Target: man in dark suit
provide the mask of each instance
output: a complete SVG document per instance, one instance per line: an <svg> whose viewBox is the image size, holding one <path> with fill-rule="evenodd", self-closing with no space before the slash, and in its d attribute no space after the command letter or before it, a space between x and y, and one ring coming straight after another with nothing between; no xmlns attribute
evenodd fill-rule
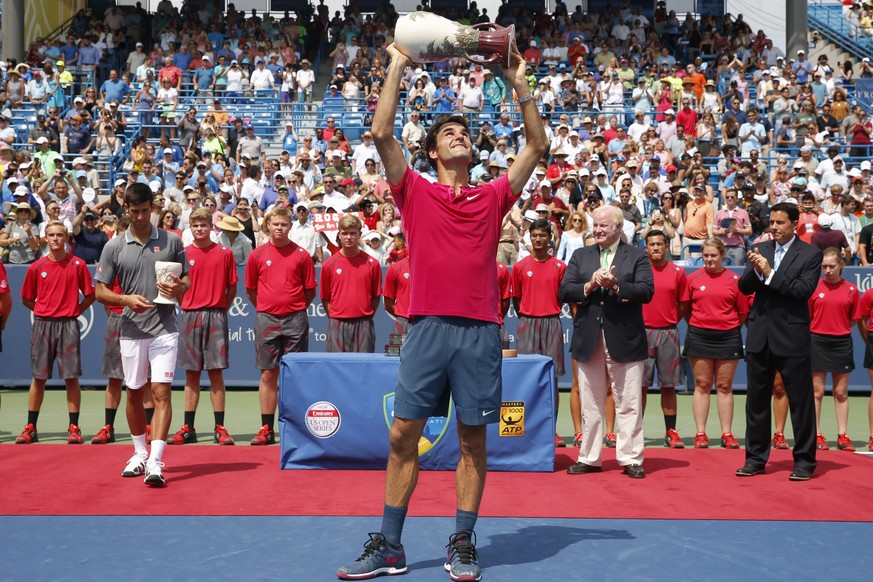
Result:
<svg viewBox="0 0 873 582"><path fill-rule="evenodd" d="M810 355L811 342L808 300L816 288L821 269L822 252L794 235L800 213L796 204L778 203L770 209L770 227L773 240L761 243L748 253L748 263L738 286L743 293L756 295L748 321L748 331L746 340L747 382L746 420L747 424L745 465L736 471L737 476L752 476L763 473L769 455L771 420L770 400L776 370L781 373L787 392L795 436L794 469L789 478L796 481L810 480L816 466L815 451L816 428Z"/></svg>
<svg viewBox="0 0 873 582"><path fill-rule="evenodd" d="M644 449L642 405L642 382L648 349L641 305L650 301L654 292L654 280L650 263L645 252L620 240L624 218L621 208L606 205L594 211L593 231L596 245L574 251L560 286L559 297L562 302L577 303L571 347L571 353L578 366L582 409L583 435L578 462L568 469L569 474L582 474L601 471L602 427L607 392L611 384L615 403L617 432L616 457L625 474L632 478L645 478L642 465Z"/></svg>

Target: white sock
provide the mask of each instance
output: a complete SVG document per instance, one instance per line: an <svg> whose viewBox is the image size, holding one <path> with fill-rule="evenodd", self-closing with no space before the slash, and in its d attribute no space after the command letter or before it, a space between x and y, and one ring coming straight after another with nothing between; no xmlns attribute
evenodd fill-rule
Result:
<svg viewBox="0 0 873 582"><path fill-rule="evenodd" d="M140 435L132 435L131 434L135 450L135 454L145 458L148 456L148 452L146 444L146 434Z"/></svg>
<svg viewBox="0 0 873 582"><path fill-rule="evenodd" d="M166 441L162 440L152 440L151 446L151 450L148 462L161 462L164 449L166 445Z"/></svg>

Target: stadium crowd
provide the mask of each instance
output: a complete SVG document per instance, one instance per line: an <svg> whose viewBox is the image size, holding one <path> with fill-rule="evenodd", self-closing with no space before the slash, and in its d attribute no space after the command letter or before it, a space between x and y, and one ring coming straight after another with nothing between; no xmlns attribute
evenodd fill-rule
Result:
<svg viewBox="0 0 873 582"><path fill-rule="evenodd" d="M235 265L246 265L246 291L257 290L262 256L288 241L311 258L308 267L355 258L369 270L353 298L336 295L322 267L319 295L337 324L329 349L373 351L372 317L381 296L403 332L406 241L402 221L369 130L386 72L395 16L391 7L364 16L353 5L331 17L323 3L295 17L219 12L208 2L186 2L180 13L164 0L150 19L141 8L111 8L103 16L83 10L57 40L35 42L23 64L9 58L0 64L0 168L2 172L0 254L3 263L33 265L60 252L48 231L57 222L66 227L62 250L86 264L100 264L106 246L131 228L129 191L138 184L149 189L149 222L155 230L177 234L186 250L211 244L228 249ZM797 237L825 251L832 264L822 284L846 290L846 315L839 326L810 307L814 333L845 339L856 323L867 342L873 298L832 274L846 264L873 265L873 178L869 156L873 126L864 107L853 102L854 63L830 63L824 54L811 63L803 49L790 56L738 17L679 17L661 1L650 16L623 3L604 13L587 13L558 1L552 14L502 5L494 21L516 26L517 42L528 65L528 81L551 146L512 210L505 216L496 260L507 268L546 260L566 264L576 250L592 243L593 212L601 206L615 206L623 213L623 241L645 247L657 271L678 265L702 267L673 291L671 314L649 328L674 328L681 316L703 331L739 330L753 300L739 292L726 266L742 266L757 243L771 239L769 208L786 202L798 207ZM470 184L482 185L504 175L526 145L513 94L498 72L459 58L406 69L402 87L403 120L397 136L411 166L431 180L436 178L423 140L438 114L460 112L469 119L475 153ZM731 382L742 349L725 356L694 355L696 446L709 446L704 430L710 389L716 387L723 446L733 447ZM248 118L230 113L241 101L258 96L270 99L282 118L300 105L323 112L312 131L286 123L276 155ZM521 296L520 283L506 276L501 308L505 317L513 296L520 316L557 317L562 307L556 297ZM852 449L845 424L847 368L824 363L816 382L817 404L824 393L824 373L833 371L841 449ZM695 280L717 277L726 294L717 306L695 297ZM675 396L662 394L667 446L685 446L675 430ZM562 342L535 344L519 337L521 351L543 352L564 364ZM261 376L264 426L252 444L273 443L271 409ZM196 440L192 410L186 409L186 424L167 442L180 444ZM91 442L112 442L117 395L107 406L107 424ZM10 123L19 109L36 111L36 121L24 136ZM472 1L469 11L445 15L466 24L490 20ZM571 397L576 444L583 438L576 382ZM783 432L787 405L782 398L773 445L787 448ZM312 301L316 284L305 275L297 301ZM216 407L216 443L233 444ZM18 442L36 440L36 407ZM331 78L319 81L312 64L329 58ZM71 407L70 443L82 441L76 415ZM868 58L858 64L859 77L873 76ZM615 445L615 432L607 415L606 444ZM372 266L389 266L384 286ZM678 351L657 366L678 366ZM663 305L656 276L655 305ZM873 366L870 344L864 366ZM360 139L345 135L355 125Z"/></svg>

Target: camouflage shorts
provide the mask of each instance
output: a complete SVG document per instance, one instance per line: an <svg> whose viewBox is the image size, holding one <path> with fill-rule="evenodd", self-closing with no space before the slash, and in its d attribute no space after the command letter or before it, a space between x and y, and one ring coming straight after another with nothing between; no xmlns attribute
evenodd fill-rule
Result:
<svg viewBox="0 0 873 582"><path fill-rule="evenodd" d="M563 334L563 329L560 322L559 316L537 317L530 317L518 314L517 345L519 354L541 354L552 358L555 364L556 376L562 376L565 372Z"/></svg>
<svg viewBox="0 0 873 582"><path fill-rule="evenodd" d="M34 378L43 380L52 378L52 365L57 361L59 377L64 380L81 377L80 331L77 318L51 318L35 317L32 329L31 344L32 373Z"/></svg>
<svg viewBox="0 0 873 582"><path fill-rule="evenodd" d="M180 341L178 357L178 366L184 370L197 372L205 370L225 369L229 366L228 355L228 331L227 312L222 309L205 309L203 310L183 311L180 320Z"/></svg>

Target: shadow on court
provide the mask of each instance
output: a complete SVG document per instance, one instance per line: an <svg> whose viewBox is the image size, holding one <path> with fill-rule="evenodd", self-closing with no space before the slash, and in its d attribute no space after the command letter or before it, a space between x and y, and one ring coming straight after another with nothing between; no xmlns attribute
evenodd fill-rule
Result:
<svg viewBox="0 0 873 582"><path fill-rule="evenodd" d="M213 474L225 474L233 472L242 472L254 470L262 466L262 463L248 462L235 462L233 463L206 463L172 466L168 466L166 470L167 478L172 479L172 483Z"/></svg>
<svg viewBox="0 0 873 582"><path fill-rule="evenodd" d="M536 525L522 528L515 532L490 535L486 540L483 535L477 541L477 548L481 562L488 567L513 566L538 563L554 557L568 547L579 543L615 540L631 540L635 537L628 530L614 529L588 529L575 527L544 525ZM420 569L440 567L444 564L444 559L435 559L408 564L410 569Z"/></svg>

